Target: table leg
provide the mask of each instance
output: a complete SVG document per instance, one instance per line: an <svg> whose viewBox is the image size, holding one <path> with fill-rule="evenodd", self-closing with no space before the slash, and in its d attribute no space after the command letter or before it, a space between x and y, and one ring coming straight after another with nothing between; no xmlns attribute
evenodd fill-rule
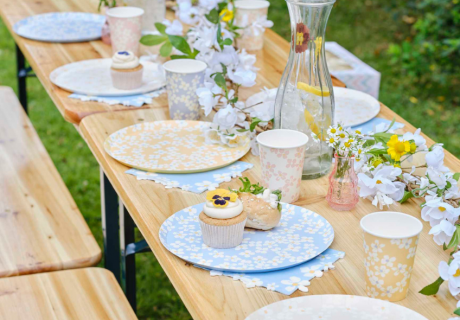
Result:
<svg viewBox="0 0 460 320"><path fill-rule="evenodd" d="M104 241L104 260L105 268L111 271L115 276L118 282L121 283L120 256L120 237L119 233L120 229L119 223L118 202L118 196L113 187L101 168L101 186L102 226Z"/></svg>
<svg viewBox="0 0 460 320"><path fill-rule="evenodd" d="M24 109L27 115L28 112L27 99L27 91L26 84L27 72L25 64L25 58L20 49L16 44L16 54L17 70L18 90L19 100Z"/></svg>
<svg viewBox="0 0 460 320"><path fill-rule="evenodd" d="M123 231L121 244L122 250L122 279L124 283L125 294L133 309L136 313L137 304L136 295L136 271L135 254L127 254L127 249L130 244L134 243L135 239L135 224L126 208L123 205L123 213L120 209L120 213L123 217L123 221L121 222L121 226Z"/></svg>

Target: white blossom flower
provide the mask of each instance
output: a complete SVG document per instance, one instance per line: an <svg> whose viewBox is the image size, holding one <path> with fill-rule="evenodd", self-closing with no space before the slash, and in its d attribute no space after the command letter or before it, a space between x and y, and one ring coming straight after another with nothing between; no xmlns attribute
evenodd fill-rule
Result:
<svg viewBox="0 0 460 320"><path fill-rule="evenodd" d="M222 2L222 0L199 0L199 6L204 8L208 11L210 11L215 8L216 8L218 3Z"/></svg>
<svg viewBox="0 0 460 320"><path fill-rule="evenodd" d="M166 19L162 22L166 27L165 32L165 33L169 35L175 35L182 36L183 34L183 26L180 21L176 19L172 21L172 22Z"/></svg>
<svg viewBox="0 0 460 320"><path fill-rule="evenodd" d="M423 206L421 213L421 216L424 221L429 221L431 226L433 227L439 224L442 220L446 219L453 223L455 222L460 214L460 208L455 208L449 204L444 202L442 198L441 198L436 195L427 195L425 198L426 202Z"/></svg>
<svg viewBox="0 0 460 320"><path fill-rule="evenodd" d="M445 188L447 184L447 180L446 176L443 172L439 171L433 167L429 167L426 172L426 174L429 180L433 182L439 189L443 189Z"/></svg>
<svg viewBox="0 0 460 320"><path fill-rule="evenodd" d="M439 245L441 245L445 243L447 244L449 243L452 236L456 229L454 225L450 222L446 220L442 220L439 224L433 227L432 228L429 232L429 234L433 234L434 236L433 238L435 242Z"/></svg>
<svg viewBox="0 0 460 320"><path fill-rule="evenodd" d="M270 28L273 27L273 22L269 20L268 20L266 15L265 15L258 17L252 24L252 25L248 27L248 33L252 34L254 36L258 36L264 32L266 28Z"/></svg>
<svg viewBox="0 0 460 320"><path fill-rule="evenodd" d="M195 25L201 18L201 16L198 8L193 6L190 0L181 0L178 4L178 10L176 14L182 22L183 22L190 25Z"/></svg>
<svg viewBox="0 0 460 320"><path fill-rule="evenodd" d="M232 69L228 69L228 75L229 77L234 83L239 84L243 87L251 87L255 85L256 74L254 71L250 70L246 70L242 68L237 68L234 72Z"/></svg>
<svg viewBox="0 0 460 320"><path fill-rule="evenodd" d="M444 166L444 152L442 146L435 146L432 150L425 155L425 159L428 167L430 167L436 170L437 171L444 172L448 172L449 170L448 168Z"/></svg>
<svg viewBox="0 0 460 320"><path fill-rule="evenodd" d="M440 262L438 269L440 275L443 280L448 281L448 285L450 293L454 296L460 295L460 258L459 253L453 254L453 259L449 265L444 261Z"/></svg>
<svg viewBox="0 0 460 320"><path fill-rule="evenodd" d="M427 149L426 143L426 139L424 138L420 135L421 131L421 130L419 127L414 133L408 132L405 133L402 138L405 141L413 140L417 147L417 151L423 151Z"/></svg>
<svg viewBox="0 0 460 320"><path fill-rule="evenodd" d="M238 120L238 116L236 111L230 104L225 107L226 108L221 108L215 115L213 121L215 123L222 129L230 129L234 127Z"/></svg>

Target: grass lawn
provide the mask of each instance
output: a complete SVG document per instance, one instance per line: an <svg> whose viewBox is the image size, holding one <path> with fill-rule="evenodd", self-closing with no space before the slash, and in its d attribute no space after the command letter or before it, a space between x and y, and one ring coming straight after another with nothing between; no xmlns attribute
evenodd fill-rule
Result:
<svg viewBox="0 0 460 320"><path fill-rule="evenodd" d="M453 93L418 88L397 65L390 65L389 60L385 53L388 44L398 39L399 30L406 27L402 22L394 21L382 5L385 1L347 1L339 0L330 17L327 34L327 40L337 42L352 52L361 59L382 73L380 100L415 126L420 128L436 141L445 143L445 147L455 155L460 157L460 140L456 136L460 119L460 111L454 106L444 101L452 101ZM91 229L101 247L102 243L99 184L99 167L86 145L73 126L64 121L37 79L28 79L30 117L38 133ZM140 319L190 319L190 316L165 274L152 255L147 253L137 256L138 274L138 314ZM14 42L5 26L0 20L0 85L13 87L16 91L15 60ZM290 37L289 15L284 0L271 0L270 18L275 22L274 30L287 39Z"/></svg>

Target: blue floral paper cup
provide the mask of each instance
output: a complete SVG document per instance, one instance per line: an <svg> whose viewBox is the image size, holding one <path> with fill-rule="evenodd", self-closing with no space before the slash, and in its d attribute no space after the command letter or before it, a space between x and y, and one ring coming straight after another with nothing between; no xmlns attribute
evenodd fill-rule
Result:
<svg viewBox="0 0 460 320"><path fill-rule="evenodd" d="M170 117L173 120L198 120L200 116L200 107L196 90L204 85L205 71L208 65L202 61L189 59L175 59L162 64L165 71Z"/></svg>

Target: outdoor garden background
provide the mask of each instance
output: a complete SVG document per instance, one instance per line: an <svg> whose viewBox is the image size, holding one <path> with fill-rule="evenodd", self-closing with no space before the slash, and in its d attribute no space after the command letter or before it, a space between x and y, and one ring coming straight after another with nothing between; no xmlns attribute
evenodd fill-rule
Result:
<svg viewBox="0 0 460 320"><path fill-rule="evenodd" d="M443 142L447 150L460 158L460 71L460 0L338 0L329 19L326 41L336 41L382 74L379 100L438 142ZM72 125L65 122L37 79L28 79L30 117L38 133L102 249L102 237L100 213L99 170L98 163ZM190 319L188 312L163 271L152 254L137 255L138 313L140 319ZM3 24L0 20L0 85L13 87L17 92L15 53L14 42ZM284 0L270 0L269 18L274 24L273 30L289 40L290 32L288 11Z"/></svg>

